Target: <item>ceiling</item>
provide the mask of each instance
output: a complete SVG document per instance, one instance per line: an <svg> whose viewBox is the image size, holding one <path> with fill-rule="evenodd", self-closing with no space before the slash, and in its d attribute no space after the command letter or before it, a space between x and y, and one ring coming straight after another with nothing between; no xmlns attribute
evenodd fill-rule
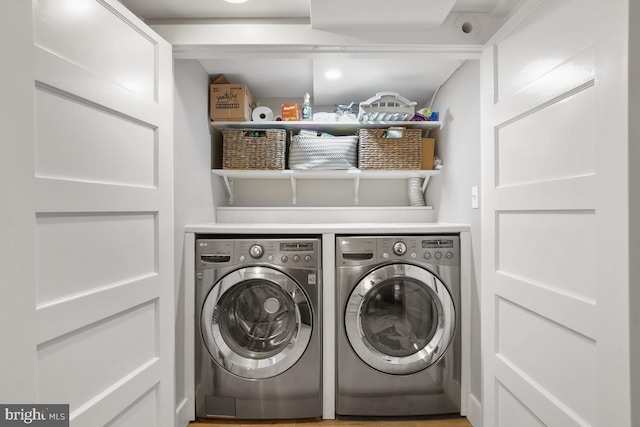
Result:
<svg viewBox="0 0 640 427"><path fill-rule="evenodd" d="M310 93L314 105L330 105L364 101L382 91L395 91L421 105L427 103L437 89L469 56L454 54L457 46L481 47L517 7L519 0L401 0L401 4L387 0L250 0L241 4L228 3L222 0L119 0L128 8L153 27L169 28L173 26L183 32L190 26L265 23L276 24L284 28L291 24L290 38L296 38L302 28L323 36L338 36L361 34L364 40L377 39L376 48L369 52L360 41L355 55L351 47L333 46L332 52L322 52L325 45L313 46L314 52L294 55L287 51L287 43L277 50L269 51L260 46L242 55L244 45L225 42L235 51L227 54L195 55L209 75L224 74L231 83L247 83L255 98L283 98L301 102L304 93ZM339 80L327 80L324 72L336 68L343 74ZM179 43L156 28L158 32L174 44L174 51ZM429 44L440 54L430 53Z"/></svg>
<svg viewBox="0 0 640 427"><path fill-rule="evenodd" d="M251 18L305 18L315 21L315 16L312 17L311 10L316 11L330 5L329 14L334 18L342 13L341 7L344 3L359 4L362 0L249 0L245 3L237 4L228 3L222 0L119 0L138 16L144 19L208 19ZM414 14L417 10L409 8L419 3L439 13L444 9L449 9L453 12L496 13L505 13L500 9L507 9L511 7L507 3L514 3L502 0L425 0L420 2L403 0L405 2L402 7L409 12L405 16ZM378 17L377 22L383 23L394 16L402 16L399 7L390 7L390 1L368 0L364 6L370 16ZM417 13L422 14L422 5Z"/></svg>

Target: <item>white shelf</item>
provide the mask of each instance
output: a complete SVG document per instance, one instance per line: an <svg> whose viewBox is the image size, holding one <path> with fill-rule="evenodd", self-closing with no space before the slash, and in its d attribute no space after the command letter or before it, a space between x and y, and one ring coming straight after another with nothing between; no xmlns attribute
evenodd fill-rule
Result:
<svg viewBox="0 0 640 427"><path fill-rule="evenodd" d="M289 179L293 177L297 179L354 179L358 177L361 179L406 179L414 177L430 177L440 174L441 170L362 170L358 169L342 170L247 170L225 169L213 169L212 173L218 176L242 179Z"/></svg>
<svg viewBox="0 0 640 427"><path fill-rule="evenodd" d="M309 171L287 170L239 170L213 169L212 173L223 178L225 183L229 199L229 205L233 204L234 196L233 179L259 179L290 180L292 192L292 204L296 206L297 194L297 180L352 180L354 187L354 201L357 206L359 201L360 180L364 179L397 180L418 177L425 179L421 189L424 194L430 177L439 174L440 170L340 170L336 171L328 170ZM269 121L261 122L249 121L245 122L211 121L211 128L217 131L225 128L246 129L285 129L291 131L306 129L329 133L335 135L352 135L357 133L359 129L370 128L402 127L427 130L442 128L442 123L438 121L414 121L356 122L328 121ZM214 140L219 142L221 138L220 131L212 135Z"/></svg>
<svg viewBox="0 0 640 427"><path fill-rule="evenodd" d="M385 128L394 126L410 128L431 129L441 128L442 124L440 121L419 121L359 122L322 121L269 121L261 122L249 121L245 122L211 121L211 126L215 129L228 128L267 129L282 128L294 130L307 129L337 134L353 133L362 128Z"/></svg>
<svg viewBox="0 0 640 427"><path fill-rule="evenodd" d="M225 183L229 199L229 205L233 204L233 179L263 179L290 180L292 188L292 204L296 205L297 189L296 181L305 179L312 180L353 180L354 184L354 195L355 205L359 204L359 184L361 179L373 180L376 179L384 179L391 180L415 178L424 178L424 182L422 186L422 192L424 193L430 177L440 174L441 170L361 170L357 169L349 170L323 170L311 171L289 170L246 170L212 169L213 174L224 178Z"/></svg>

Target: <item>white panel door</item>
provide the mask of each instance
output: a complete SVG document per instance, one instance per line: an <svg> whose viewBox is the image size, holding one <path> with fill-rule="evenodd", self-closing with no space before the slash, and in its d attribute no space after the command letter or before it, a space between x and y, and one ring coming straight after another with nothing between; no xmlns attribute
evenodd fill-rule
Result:
<svg viewBox="0 0 640 427"><path fill-rule="evenodd" d="M482 216L483 387L484 427L543 426L631 426L629 397L628 217L627 206L628 190L626 152L628 146L625 73L626 1L600 2L595 0L529 1L485 50L482 60L482 185L484 198ZM611 126L601 126L600 117L611 119Z"/></svg>
<svg viewBox="0 0 640 427"><path fill-rule="evenodd" d="M3 76L1 165L0 262L0 320L3 345L0 367L0 403L69 403L71 426L174 426L173 216L172 185L173 173L172 51L170 46L115 0L10 0L2 3L0 14L4 63L11 75Z"/></svg>

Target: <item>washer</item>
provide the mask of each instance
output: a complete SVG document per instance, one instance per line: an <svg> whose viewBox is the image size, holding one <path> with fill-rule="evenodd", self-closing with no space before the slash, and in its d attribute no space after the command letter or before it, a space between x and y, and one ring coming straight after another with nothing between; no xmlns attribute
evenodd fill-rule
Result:
<svg viewBox="0 0 640 427"><path fill-rule="evenodd" d="M315 418L322 415L321 358L321 240L314 238L279 238L237 239L196 239L196 362L196 416L201 418L224 417L255 419Z"/></svg>
<svg viewBox="0 0 640 427"><path fill-rule="evenodd" d="M422 236L337 236L336 242L337 318L337 348L336 415L341 416L379 417L390 416L422 416L460 413L461 387L459 316L460 298L460 244L458 235Z"/></svg>

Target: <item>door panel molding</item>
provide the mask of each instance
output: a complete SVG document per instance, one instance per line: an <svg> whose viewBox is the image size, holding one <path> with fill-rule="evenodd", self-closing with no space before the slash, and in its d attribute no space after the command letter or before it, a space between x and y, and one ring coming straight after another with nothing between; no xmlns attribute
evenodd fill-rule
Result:
<svg viewBox="0 0 640 427"><path fill-rule="evenodd" d="M77 97L90 104L94 104L112 112L134 119L154 127L158 127L160 123L159 118L161 108L157 100L146 100L135 93L121 86L110 81L106 81L98 75L75 64L69 62L51 52L39 47L34 47L34 53L36 64L35 84L51 90L60 92ZM75 79L69 79L70 75L74 75Z"/></svg>
<svg viewBox="0 0 640 427"><path fill-rule="evenodd" d="M540 283L536 283L498 270L495 279L496 293L504 298L565 326L587 337L594 339L597 328L595 321L596 302L592 300L576 295L572 295Z"/></svg>
<svg viewBox="0 0 640 427"><path fill-rule="evenodd" d="M524 373L502 358L498 357L496 366L497 368L496 383L517 398L524 407L548 426L552 425L572 427L583 427L589 425L586 421L576 416L570 409L563 406L561 402L546 390L534 381L524 375ZM514 426L502 425L498 422L494 427L512 427ZM500 406L500 401L496 398L496 405ZM498 408L495 413L500 414Z"/></svg>

